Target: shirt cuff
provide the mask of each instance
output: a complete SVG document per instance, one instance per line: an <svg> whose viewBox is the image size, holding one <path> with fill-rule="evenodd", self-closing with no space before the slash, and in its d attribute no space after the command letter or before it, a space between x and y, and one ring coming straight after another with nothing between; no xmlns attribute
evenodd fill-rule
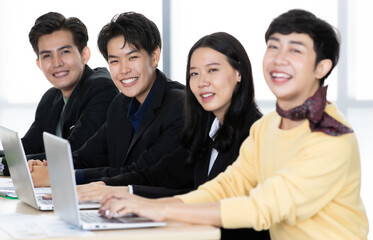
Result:
<svg viewBox="0 0 373 240"><path fill-rule="evenodd" d="M5 175L3 174L4 166L2 163L2 159L4 158L0 157L0 176L1 176Z"/></svg>
<svg viewBox="0 0 373 240"><path fill-rule="evenodd" d="M86 183L84 176L84 170L80 169L79 169L75 170L76 185L77 184L82 184Z"/></svg>
<svg viewBox="0 0 373 240"><path fill-rule="evenodd" d="M128 190L130 194L133 194L133 186L132 185L128 185Z"/></svg>

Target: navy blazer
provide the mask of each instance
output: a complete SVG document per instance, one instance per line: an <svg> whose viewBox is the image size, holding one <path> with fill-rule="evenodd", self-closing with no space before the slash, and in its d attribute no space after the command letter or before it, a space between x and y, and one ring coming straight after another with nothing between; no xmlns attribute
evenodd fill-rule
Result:
<svg viewBox="0 0 373 240"><path fill-rule="evenodd" d="M155 81L151 98L139 127L135 134L133 134L133 127L127 115L129 106L132 98L127 97L123 94L118 95L113 101L109 109L106 122L92 138L80 149L73 153L74 165L75 169L82 169L77 171L77 175L83 175L83 178L77 177L78 184L90 182L98 179L102 177L110 177L134 170L141 170L152 166L173 149L177 148L180 144L179 137L183 125L184 117L184 86L180 83L169 80L161 71L157 70L157 77Z"/></svg>

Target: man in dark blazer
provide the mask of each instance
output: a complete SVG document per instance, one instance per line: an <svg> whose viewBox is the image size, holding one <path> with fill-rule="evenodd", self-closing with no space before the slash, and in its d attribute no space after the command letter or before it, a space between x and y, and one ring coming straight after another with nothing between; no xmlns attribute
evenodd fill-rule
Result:
<svg viewBox="0 0 373 240"><path fill-rule="evenodd" d="M98 38L98 45L101 53L108 62L111 75L114 82L122 94L118 95L113 101L109 109L106 122L98 131L82 148L73 153L77 184L87 183L106 176L111 177L128 171L145 169L155 164L164 156L180 145L179 135L183 126L184 114L184 85L170 80L157 68L160 58L161 40L159 31L154 23L141 14L128 12L113 18L111 22L103 27ZM35 161L29 164L35 186L49 186L49 180L46 167Z"/></svg>
<svg viewBox="0 0 373 240"><path fill-rule="evenodd" d="M119 92L113 83L106 68L91 69L87 64L90 57L90 52L87 46L88 34L86 27L79 19L72 17L67 19L59 13L49 12L39 17L36 21L29 34L29 39L37 58L36 63L50 83L54 86L45 93L38 104L33 124L22 139L22 143L28 158L45 159L42 135L44 131L57 135L69 140L72 150L79 149L99 128L105 121L108 108L111 102ZM7 167L3 170L5 175L9 174ZM7 161L3 160L5 166Z"/></svg>

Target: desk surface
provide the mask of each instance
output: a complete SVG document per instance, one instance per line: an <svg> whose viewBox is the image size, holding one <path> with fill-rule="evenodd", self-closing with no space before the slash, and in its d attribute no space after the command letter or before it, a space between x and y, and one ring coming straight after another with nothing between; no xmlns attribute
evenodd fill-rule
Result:
<svg viewBox="0 0 373 240"><path fill-rule="evenodd" d="M80 237L74 237L70 236L68 237L48 238L51 239L102 239L113 239L111 240L120 239L129 239L133 240L142 239L182 239L220 239L220 230L211 226L197 225L192 225L175 222L167 222L167 226L163 227L153 228L131 229L123 230L110 230L94 231L94 236ZM6 199L0 196L0 215L12 213L17 213L39 215L50 215L54 213L52 211L46 212L39 211L18 200ZM6 232L0 229L0 239L14 239Z"/></svg>

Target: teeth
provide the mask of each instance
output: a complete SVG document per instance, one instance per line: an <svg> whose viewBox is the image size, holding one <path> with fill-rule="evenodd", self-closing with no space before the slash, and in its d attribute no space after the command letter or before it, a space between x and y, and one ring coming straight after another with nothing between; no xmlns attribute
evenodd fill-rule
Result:
<svg viewBox="0 0 373 240"><path fill-rule="evenodd" d="M60 73L55 73L54 75L55 77L59 77L67 75L67 72L58 72Z"/></svg>
<svg viewBox="0 0 373 240"><path fill-rule="evenodd" d="M208 93L206 94L202 94L202 97L205 98L209 97L215 94L211 93Z"/></svg>
<svg viewBox="0 0 373 240"><path fill-rule="evenodd" d="M133 82L138 79L136 78L131 78L129 79L120 81L123 82L121 83L128 84Z"/></svg>
<svg viewBox="0 0 373 240"><path fill-rule="evenodd" d="M272 73L272 77L277 78L291 78L291 76L287 74L283 73Z"/></svg>

